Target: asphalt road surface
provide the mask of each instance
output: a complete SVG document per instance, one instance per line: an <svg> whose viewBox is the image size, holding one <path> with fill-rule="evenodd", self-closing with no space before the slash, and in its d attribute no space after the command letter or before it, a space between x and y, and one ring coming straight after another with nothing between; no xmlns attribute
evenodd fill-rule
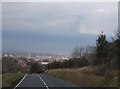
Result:
<svg viewBox="0 0 120 89"><path fill-rule="evenodd" d="M28 89L26 88L31 89L31 88L34 89L47 89L56 88L54 89L59 88L74 88L78 87L70 83L60 79L53 77L43 74L26 74L16 86L14 89L24 89L22 88Z"/></svg>

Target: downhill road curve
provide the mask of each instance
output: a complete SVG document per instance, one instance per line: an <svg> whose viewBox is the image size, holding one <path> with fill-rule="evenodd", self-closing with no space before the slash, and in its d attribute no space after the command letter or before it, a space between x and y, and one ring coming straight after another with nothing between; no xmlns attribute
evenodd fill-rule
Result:
<svg viewBox="0 0 120 89"><path fill-rule="evenodd" d="M72 87L76 88L78 87L70 83L60 79L53 77L43 74L26 74L23 78L16 86L14 89L21 89L26 88L24 89L28 88L26 89L32 89L30 88L35 89L50 89L53 88L51 89L55 88L53 89L58 88L74 88Z"/></svg>

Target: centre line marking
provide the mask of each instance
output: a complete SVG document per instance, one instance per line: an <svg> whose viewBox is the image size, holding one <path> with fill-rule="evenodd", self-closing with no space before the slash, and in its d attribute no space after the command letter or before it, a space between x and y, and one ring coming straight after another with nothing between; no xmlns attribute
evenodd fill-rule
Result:
<svg viewBox="0 0 120 89"><path fill-rule="evenodd" d="M49 89L49 88L42 78L41 77L40 75L36 74L43 83L47 89Z"/></svg>

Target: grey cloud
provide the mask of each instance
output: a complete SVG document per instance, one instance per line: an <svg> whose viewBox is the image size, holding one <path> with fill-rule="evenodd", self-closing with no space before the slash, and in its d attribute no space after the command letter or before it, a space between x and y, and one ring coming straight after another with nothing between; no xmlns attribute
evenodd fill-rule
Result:
<svg viewBox="0 0 120 89"><path fill-rule="evenodd" d="M117 21L116 23L117 17L117 12L116 7L117 9L117 3L91 3L93 2L87 3L82 3L84 2L76 3L34 3L32 2L24 3L20 2L22 3L3 3L3 27L7 29L4 30L10 30L10 27L12 30L16 30L20 28L24 30L33 31L39 31L47 29L48 30L55 29L57 30L64 29L62 33L64 33L65 28L70 30L69 33L71 32L71 28L75 30L77 32L79 31L82 35L82 32L87 30L87 31L91 30L91 32L98 34L99 30L103 29L104 30L110 34L112 33L115 28L117 28ZM100 9L104 9L105 11L104 13L100 13L96 11ZM85 33L88 34L89 34L89 32Z"/></svg>

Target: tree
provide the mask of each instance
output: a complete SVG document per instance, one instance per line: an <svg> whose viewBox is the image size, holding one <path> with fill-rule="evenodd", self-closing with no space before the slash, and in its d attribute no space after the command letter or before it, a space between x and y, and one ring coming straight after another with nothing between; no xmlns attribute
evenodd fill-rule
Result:
<svg viewBox="0 0 120 89"><path fill-rule="evenodd" d="M91 66L92 64L93 66L94 62L96 54L96 47L94 46L88 46L87 45L86 50L84 54L84 56L88 61Z"/></svg>
<svg viewBox="0 0 120 89"><path fill-rule="evenodd" d="M55 69L62 68L62 65L60 61L53 61L53 62L48 64L47 67L48 65L48 69Z"/></svg>
<svg viewBox="0 0 120 89"><path fill-rule="evenodd" d="M116 42L118 50L118 57L120 57L120 30L118 28L118 32L116 34L116 39L117 37Z"/></svg>
<svg viewBox="0 0 120 89"><path fill-rule="evenodd" d="M120 60L120 31L119 28L116 34L116 44L117 48L116 46L117 50L117 58L118 68L120 68L120 64L119 66Z"/></svg>
<svg viewBox="0 0 120 89"><path fill-rule="evenodd" d="M100 35L99 35L96 43L97 47L96 52L97 53L97 57L95 61L95 65L98 64L103 64L107 62L108 60L107 59L107 55L108 41L106 40L106 36L103 32L103 30Z"/></svg>
<svg viewBox="0 0 120 89"><path fill-rule="evenodd" d="M109 47L108 56L110 60L109 66L109 70L110 68L113 69L118 69L118 68L120 61L120 30L119 29L115 32L115 36L112 38L112 42L111 42Z"/></svg>
<svg viewBox="0 0 120 89"><path fill-rule="evenodd" d="M42 73L43 71L43 69L41 65L36 63L32 63L30 69L30 73Z"/></svg>
<svg viewBox="0 0 120 89"><path fill-rule="evenodd" d="M79 46L75 47L75 48L72 54L72 58L82 58L84 49L83 47L77 47Z"/></svg>

